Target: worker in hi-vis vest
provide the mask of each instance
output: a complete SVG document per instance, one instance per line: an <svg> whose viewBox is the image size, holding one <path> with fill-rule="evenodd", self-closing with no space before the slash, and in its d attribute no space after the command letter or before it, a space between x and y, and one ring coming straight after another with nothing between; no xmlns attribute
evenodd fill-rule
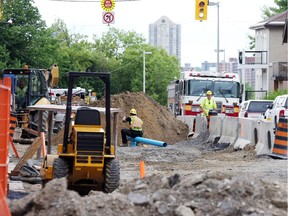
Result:
<svg viewBox="0 0 288 216"><path fill-rule="evenodd" d="M134 108L130 110L130 116L124 116L122 120L124 122L129 122L130 127L129 129L125 129L127 128L121 130L122 142L122 147L126 147L128 146L127 141L127 136L134 137L142 137L143 131L142 127L143 123L143 122L137 115L137 113L135 109Z"/></svg>
<svg viewBox="0 0 288 216"><path fill-rule="evenodd" d="M201 111L203 111L204 115L207 117L209 115L209 111L212 110L216 110L217 108L216 102L213 98L212 100L212 91L208 90L206 94L207 97L201 102L200 107Z"/></svg>

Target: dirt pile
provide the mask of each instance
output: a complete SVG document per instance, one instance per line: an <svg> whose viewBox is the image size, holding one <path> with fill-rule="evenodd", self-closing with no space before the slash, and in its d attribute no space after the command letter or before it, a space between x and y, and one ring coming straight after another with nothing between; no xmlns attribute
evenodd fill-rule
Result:
<svg viewBox="0 0 288 216"><path fill-rule="evenodd" d="M147 95L142 92L133 93L127 92L115 95L111 95L111 108L115 108L122 109L118 116L118 145L122 144L121 143L121 128L129 128L128 123L123 123L121 119L125 116L128 116L131 109L135 108L139 117L143 120L144 124L143 125L144 132L143 137L147 138L166 142L168 144L174 144L187 138L189 130L188 126L179 120L176 119L173 115L166 107L162 106ZM60 132L52 137L52 143L56 145L63 142L63 136L64 132L63 128ZM99 107L105 107L105 103L104 98L95 102L92 106ZM102 116L102 125L105 121L104 115ZM111 130L113 130L113 126L111 124ZM111 117L113 121L113 114Z"/></svg>
<svg viewBox="0 0 288 216"><path fill-rule="evenodd" d="M138 116L142 119L144 123L143 127L144 129L144 133L143 137L157 140L166 142L169 144L173 144L186 139L188 134L188 126L175 118L172 113L170 113L166 107L162 106L147 95L142 92L133 93L127 92L111 96L111 107L121 109L122 111L119 115L119 131L118 129L119 142L121 142L121 128L128 128L128 123L123 123L122 119L124 115L128 116L131 109L136 108ZM104 107L104 100L99 100L92 106Z"/></svg>
<svg viewBox="0 0 288 216"><path fill-rule="evenodd" d="M178 215L248 215L286 215L287 207L287 194L286 189L279 184L275 183L267 183L245 176L230 176L226 174L203 174L186 177L181 176L177 174L167 178L160 175L153 175L143 179L135 179L120 187L120 189L110 194L105 194L101 192L92 191L88 196L80 197L75 191L70 191L65 189L67 185L65 179L54 180L50 182L40 191L28 195L22 199L10 201L9 205L12 215L35 215L39 216L60 215L118 215Z"/></svg>

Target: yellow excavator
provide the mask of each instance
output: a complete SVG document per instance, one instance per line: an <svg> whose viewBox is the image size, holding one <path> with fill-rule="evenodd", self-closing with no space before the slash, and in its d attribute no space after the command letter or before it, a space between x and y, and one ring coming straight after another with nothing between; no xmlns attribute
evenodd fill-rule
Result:
<svg viewBox="0 0 288 216"><path fill-rule="evenodd" d="M111 145L111 125L110 120L111 116L110 105L110 74L97 72L68 72L68 90L64 131L63 144L58 144L58 155L46 155L41 171L43 181L43 185L50 180L60 178L67 178L68 185L68 189L72 189L76 191L81 195L87 194L92 190L102 191L108 194L118 188L120 179L120 167L119 162L116 158L115 143ZM101 124L100 112L96 109L91 107L82 107L77 110L72 123L71 124L72 100L72 92L74 80L80 77L92 77L94 81L97 77L105 83L105 124ZM105 131L102 126L105 125Z"/></svg>
<svg viewBox="0 0 288 216"><path fill-rule="evenodd" d="M50 104L49 96L49 92L48 88L57 83L59 79L59 74L58 67L55 63L49 70L41 69L29 68L26 64L24 68L14 69L3 69L1 72L3 77L10 77L12 81L11 92L11 111L17 120L16 122L17 126L22 134L22 138L28 138L37 136L38 126L38 115L36 111L30 111L26 107L33 105ZM45 131L46 127L46 122L48 114L47 112L43 112L42 121L42 130ZM50 76L50 82L48 79Z"/></svg>

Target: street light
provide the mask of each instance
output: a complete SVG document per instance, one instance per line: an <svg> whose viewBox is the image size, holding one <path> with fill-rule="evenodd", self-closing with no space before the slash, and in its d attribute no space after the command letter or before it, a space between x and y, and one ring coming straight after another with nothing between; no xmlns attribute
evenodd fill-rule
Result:
<svg viewBox="0 0 288 216"><path fill-rule="evenodd" d="M219 42L220 44L219 39L219 2L210 2L209 0L209 5L207 6L217 6L217 72L219 72Z"/></svg>
<svg viewBox="0 0 288 216"><path fill-rule="evenodd" d="M226 63L225 65L226 60L225 55L225 49L220 49L219 52L223 52L224 54L224 69L225 71ZM216 52L217 52L217 49L213 50Z"/></svg>
<svg viewBox="0 0 288 216"><path fill-rule="evenodd" d="M145 94L146 90L145 92L146 87L145 86L145 82L146 78L145 77L146 75L145 72L146 74L145 69L146 71L145 66L146 66L145 57L146 54L152 54L152 52L147 52L143 51L143 91Z"/></svg>

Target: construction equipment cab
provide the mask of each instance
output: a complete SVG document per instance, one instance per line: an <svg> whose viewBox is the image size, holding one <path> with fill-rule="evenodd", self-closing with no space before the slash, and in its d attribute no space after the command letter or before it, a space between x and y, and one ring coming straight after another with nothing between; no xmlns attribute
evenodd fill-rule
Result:
<svg viewBox="0 0 288 216"><path fill-rule="evenodd" d="M16 69L3 69L2 71L3 77L10 77L12 81L11 92L11 112L16 114L17 118L17 126L22 128L22 135L30 137L31 130L26 129L38 130L38 115L37 111L32 111L30 112L27 108L27 106L45 104L50 104L49 100L48 91L48 82L47 71L44 69L40 69L28 68L26 65L24 68ZM47 112L43 112L42 129L44 130L46 126ZM53 70L58 69L57 65L53 65L52 68Z"/></svg>

